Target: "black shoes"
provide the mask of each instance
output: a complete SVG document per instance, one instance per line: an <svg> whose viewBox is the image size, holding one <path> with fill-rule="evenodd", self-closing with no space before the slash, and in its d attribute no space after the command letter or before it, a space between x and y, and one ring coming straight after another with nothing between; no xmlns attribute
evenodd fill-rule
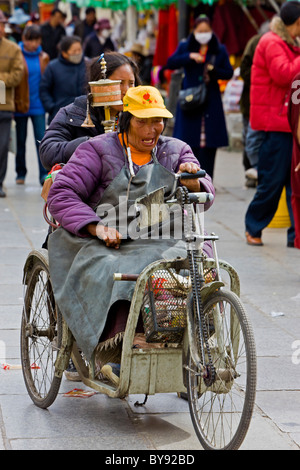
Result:
<svg viewBox="0 0 300 470"><path fill-rule="evenodd" d="M1 185L0 188L0 197L2 198L6 197L6 194Z"/></svg>

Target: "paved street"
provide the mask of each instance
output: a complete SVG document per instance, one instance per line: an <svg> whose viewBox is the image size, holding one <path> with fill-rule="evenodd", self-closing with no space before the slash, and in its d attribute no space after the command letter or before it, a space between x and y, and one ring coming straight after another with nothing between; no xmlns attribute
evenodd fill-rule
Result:
<svg viewBox="0 0 300 470"><path fill-rule="evenodd" d="M241 153L218 151L215 176L216 196L215 203L205 218L206 230L216 232L220 237L218 244L219 256L232 264L238 272L241 280L241 296L253 324L257 346L258 374L256 405L251 426L241 449L270 449L299 450L300 444L300 323L299 319L300 303L300 251L286 247L286 229L266 229L263 235L264 247L251 247L246 245L244 238L244 217L246 209L254 193L254 189L245 189ZM60 393L53 405L47 410L41 410L33 405L26 392L21 370L4 370L0 368L0 449L14 450L27 449L42 450L47 449L166 450L193 450L202 449L195 435L189 414L187 402L178 398L176 394L165 394L150 396L145 407L134 407L135 400L143 400L144 396L133 396L123 400L114 399L98 394L86 399L62 397L63 393L83 385L62 380ZM9 168L5 183L8 197L0 201L0 363L20 364L19 339L23 292L22 281L22 269L27 255L31 249L40 247L44 240L48 229L42 215L43 202L40 196L41 189L38 182L36 156L31 136L28 142L28 175L25 186L15 186L14 156L9 154Z"/></svg>

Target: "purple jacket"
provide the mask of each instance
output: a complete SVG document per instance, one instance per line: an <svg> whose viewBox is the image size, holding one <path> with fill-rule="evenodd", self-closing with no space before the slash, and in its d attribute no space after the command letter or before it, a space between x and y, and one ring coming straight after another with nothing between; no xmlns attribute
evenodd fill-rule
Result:
<svg viewBox="0 0 300 470"><path fill-rule="evenodd" d="M124 156L122 147L119 141L118 134L114 132L101 135L80 144L68 162L58 174L48 196L48 206L51 214L67 231L79 236L87 236L87 232L82 230L88 223L96 223L100 221L94 210L99 202L104 191L121 170L124 165ZM192 162L199 164L190 147L182 141L174 138L161 136L158 141L157 148L157 158L160 164L170 171L177 172L181 163ZM214 189L210 176L201 179L201 190L214 194ZM205 203L204 210L208 209L212 203ZM139 167L134 165L135 174Z"/></svg>

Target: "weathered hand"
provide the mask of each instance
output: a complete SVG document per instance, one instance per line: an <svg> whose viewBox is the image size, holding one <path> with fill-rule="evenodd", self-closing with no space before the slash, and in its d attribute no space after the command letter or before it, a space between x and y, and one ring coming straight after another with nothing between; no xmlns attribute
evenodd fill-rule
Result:
<svg viewBox="0 0 300 470"><path fill-rule="evenodd" d="M118 250L121 242L122 236L116 229L98 224L96 228L96 236L101 239L103 240L107 247L112 247Z"/></svg>
<svg viewBox="0 0 300 470"><path fill-rule="evenodd" d="M187 189L191 192L199 192L200 190L200 183L199 179L181 179L181 184L187 187ZM185 172L190 173L194 173L193 174L200 170L200 166L192 162L185 162L187 163L182 163L179 168L179 173L183 173Z"/></svg>

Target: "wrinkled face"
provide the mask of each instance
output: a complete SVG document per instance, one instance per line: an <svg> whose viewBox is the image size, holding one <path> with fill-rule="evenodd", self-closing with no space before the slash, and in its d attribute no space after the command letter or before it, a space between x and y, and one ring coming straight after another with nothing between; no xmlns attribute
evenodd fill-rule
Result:
<svg viewBox="0 0 300 470"><path fill-rule="evenodd" d="M124 64L116 69L108 78L111 80L121 80L120 86L121 90L121 99L123 100L124 97L128 89L135 86L135 77L132 69L130 65L128 64ZM118 105L120 106L113 106L111 107L117 111L122 111L123 109L123 105Z"/></svg>
<svg viewBox="0 0 300 470"><path fill-rule="evenodd" d="M164 128L163 118L157 117L144 119L133 116L130 121L128 137L129 144L133 146L137 150L141 152L148 153L152 151L156 145L159 138Z"/></svg>
<svg viewBox="0 0 300 470"><path fill-rule="evenodd" d="M40 38L38 39L33 39L29 40L27 39L23 39L23 42L25 50L29 52L35 52L37 49L41 44L41 40Z"/></svg>

